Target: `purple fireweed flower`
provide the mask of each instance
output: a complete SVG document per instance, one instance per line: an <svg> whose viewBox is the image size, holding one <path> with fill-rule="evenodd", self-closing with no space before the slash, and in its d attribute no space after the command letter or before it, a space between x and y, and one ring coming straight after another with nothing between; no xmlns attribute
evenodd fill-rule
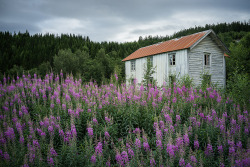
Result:
<svg viewBox="0 0 250 167"><path fill-rule="evenodd" d="M97 146L95 148L95 153L100 156L102 155L102 151L103 151L102 147L102 143L100 142L98 142Z"/></svg>
<svg viewBox="0 0 250 167"><path fill-rule="evenodd" d="M156 165L155 159L153 158L151 158L150 161L150 166L153 167Z"/></svg>
<svg viewBox="0 0 250 167"><path fill-rule="evenodd" d="M213 152L213 149L211 144L208 144L206 150L205 149L205 154L206 156L210 156Z"/></svg>
<svg viewBox="0 0 250 167"><path fill-rule="evenodd" d="M171 132L175 132L174 126L172 125L171 124L169 129L173 131Z"/></svg>
<svg viewBox="0 0 250 167"><path fill-rule="evenodd" d="M116 73L114 75L116 79L116 81L118 81L118 77Z"/></svg>
<svg viewBox="0 0 250 167"><path fill-rule="evenodd" d="M140 134L141 130L138 128L137 128L132 132L135 134L141 135Z"/></svg>
<svg viewBox="0 0 250 167"><path fill-rule="evenodd" d="M190 143L188 134L185 134L183 137L185 145L186 146L190 145L188 144Z"/></svg>
<svg viewBox="0 0 250 167"><path fill-rule="evenodd" d="M238 116L238 120L241 124L244 120L244 116L240 114Z"/></svg>
<svg viewBox="0 0 250 167"><path fill-rule="evenodd" d="M156 131L156 137L158 140L162 139L162 131L158 129Z"/></svg>
<svg viewBox="0 0 250 167"><path fill-rule="evenodd" d="M213 108L212 110L212 117L216 116L217 114L215 110Z"/></svg>
<svg viewBox="0 0 250 167"><path fill-rule="evenodd" d="M167 144L167 146L166 150L170 157L173 158L175 154L174 152L173 145L171 144Z"/></svg>
<svg viewBox="0 0 250 167"><path fill-rule="evenodd" d="M176 122L180 122L181 120L181 119L180 115L176 115Z"/></svg>
<svg viewBox="0 0 250 167"><path fill-rule="evenodd" d="M47 159L48 163L50 166L54 166L54 161L52 157L48 157Z"/></svg>
<svg viewBox="0 0 250 167"><path fill-rule="evenodd" d="M182 157L179 161L179 166L182 166L180 167L185 166L185 161Z"/></svg>
<svg viewBox="0 0 250 167"><path fill-rule="evenodd" d="M121 154L117 152L115 158L116 160L120 166L124 166L123 161Z"/></svg>
<svg viewBox="0 0 250 167"><path fill-rule="evenodd" d="M224 146L220 145L218 147L218 151L221 155L223 152L223 147Z"/></svg>
<svg viewBox="0 0 250 167"><path fill-rule="evenodd" d="M64 137L64 132L61 128L59 131L59 135L60 137Z"/></svg>
<svg viewBox="0 0 250 167"><path fill-rule="evenodd" d="M40 145L38 141L39 140L33 140L33 146L38 149L40 149Z"/></svg>
<svg viewBox="0 0 250 167"><path fill-rule="evenodd" d="M183 138L182 137L178 137L176 140L176 146L179 148L184 145L183 140Z"/></svg>
<svg viewBox="0 0 250 167"><path fill-rule="evenodd" d="M61 103L59 98L56 98L56 103L59 105Z"/></svg>
<svg viewBox="0 0 250 167"><path fill-rule="evenodd" d="M172 101L174 103L176 103L177 99L175 96Z"/></svg>
<svg viewBox="0 0 250 167"><path fill-rule="evenodd" d="M150 151L150 147L148 143L149 142L143 142L143 146L145 151L147 152Z"/></svg>
<svg viewBox="0 0 250 167"><path fill-rule="evenodd" d="M95 164L96 162L96 155L94 153L91 157L91 161L90 159L91 163Z"/></svg>
<svg viewBox="0 0 250 167"><path fill-rule="evenodd" d="M228 140L228 144L230 147L234 147L235 145L234 141L230 140Z"/></svg>
<svg viewBox="0 0 250 167"><path fill-rule="evenodd" d="M51 136L54 132L53 126L48 126L48 131L50 134Z"/></svg>
<svg viewBox="0 0 250 167"><path fill-rule="evenodd" d="M237 149L241 149L242 147L242 142L240 141L238 141L236 145L237 147Z"/></svg>
<svg viewBox="0 0 250 167"><path fill-rule="evenodd" d="M108 167L110 167L111 166L110 161L111 160L107 160L106 165Z"/></svg>
<svg viewBox="0 0 250 167"><path fill-rule="evenodd" d="M234 156L235 154L235 148L233 147L229 147L229 154L230 156Z"/></svg>
<svg viewBox="0 0 250 167"><path fill-rule="evenodd" d="M23 135L21 136L20 136L19 140L20 144L24 144L24 139Z"/></svg>
<svg viewBox="0 0 250 167"><path fill-rule="evenodd" d="M220 103L222 99L221 96L218 95L216 100L219 104Z"/></svg>
<svg viewBox="0 0 250 167"><path fill-rule="evenodd" d="M231 120L231 124L232 126L237 124L236 120L232 118Z"/></svg>
<svg viewBox="0 0 250 167"><path fill-rule="evenodd" d="M123 151L121 154L122 159L125 164L127 164L129 161L128 155L126 151Z"/></svg>
<svg viewBox="0 0 250 167"><path fill-rule="evenodd" d="M41 121L39 123L41 127L45 124L43 123L45 122Z"/></svg>
<svg viewBox="0 0 250 167"><path fill-rule="evenodd" d="M162 121L160 121L159 124L160 129L164 129L164 122Z"/></svg>
<svg viewBox="0 0 250 167"><path fill-rule="evenodd" d="M194 147L195 149L199 149L199 142L200 141L196 140L194 142Z"/></svg>
<svg viewBox="0 0 250 167"><path fill-rule="evenodd" d="M89 137L91 137L92 139L93 135L93 129L94 128L91 127L87 128L87 129Z"/></svg>
<svg viewBox="0 0 250 167"><path fill-rule="evenodd" d="M76 137L77 136L77 132L74 124L72 124L71 127L71 131L72 135Z"/></svg>
<svg viewBox="0 0 250 167"><path fill-rule="evenodd" d="M223 115L223 117L227 118L227 112L224 112Z"/></svg>
<svg viewBox="0 0 250 167"><path fill-rule="evenodd" d="M205 118L204 113L199 113L199 115L201 118Z"/></svg>
<svg viewBox="0 0 250 167"><path fill-rule="evenodd" d="M166 114L164 115L166 122L169 122L167 123L172 124L172 118L168 115L170 114Z"/></svg>
<svg viewBox="0 0 250 167"><path fill-rule="evenodd" d="M74 110L70 109L68 109L68 114L70 115L74 115Z"/></svg>
<svg viewBox="0 0 250 167"><path fill-rule="evenodd" d="M58 155L53 147L51 147L50 152L51 155L56 157Z"/></svg>
<svg viewBox="0 0 250 167"><path fill-rule="evenodd" d="M135 147L138 148L136 149L141 148L141 143L140 139L136 138L135 145Z"/></svg>
<svg viewBox="0 0 250 167"><path fill-rule="evenodd" d="M248 135L249 134L249 130L247 126L245 126L244 131L244 133Z"/></svg>
<svg viewBox="0 0 250 167"><path fill-rule="evenodd" d="M131 159L132 158L134 157L134 151L130 148L128 148L128 153Z"/></svg>
<svg viewBox="0 0 250 167"><path fill-rule="evenodd" d="M212 116L208 115L205 117L207 118L207 122L210 123L211 123L213 119Z"/></svg>
<svg viewBox="0 0 250 167"><path fill-rule="evenodd" d="M22 124L21 126L20 122L16 122L16 128L19 133L23 132L22 131Z"/></svg>
<svg viewBox="0 0 250 167"><path fill-rule="evenodd" d="M66 110L66 104L62 104L62 109L65 110Z"/></svg>
<svg viewBox="0 0 250 167"><path fill-rule="evenodd" d="M156 140L156 147L160 149L160 150L163 149L162 145L162 141L160 140Z"/></svg>
<svg viewBox="0 0 250 167"><path fill-rule="evenodd" d="M197 160L195 156L193 154L190 158L191 162L195 164L197 163Z"/></svg>
<svg viewBox="0 0 250 167"><path fill-rule="evenodd" d="M66 93L65 98L67 102L71 101L71 99L69 95L67 94Z"/></svg>
<svg viewBox="0 0 250 167"><path fill-rule="evenodd" d="M14 140L15 138L15 133L13 128L9 127L8 127L6 132L5 133L6 138L10 140Z"/></svg>
<svg viewBox="0 0 250 167"><path fill-rule="evenodd" d="M214 95L212 93L208 96L212 99L214 98Z"/></svg>
<svg viewBox="0 0 250 167"><path fill-rule="evenodd" d="M10 156L9 156L8 152L4 152L3 156L4 160L8 160L6 161L10 160Z"/></svg>
<svg viewBox="0 0 250 167"><path fill-rule="evenodd" d="M41 132L40 135L41 137L45 137L46 135L46 133L45 132Z"/></svg>
<svg viewBox="0 0 250 167"><path fill-rule="evenodd" d="M108 141L110 137L110 136L108 132L106 130L105 132L104 135L105 133L105 137Z"/></svg>
<svg viewBox="0 0 250 167"><path fill-rule="evenodd" d="M111 119L107 117L105 117L105 121L108 123L110 123Z"/></svg>
<svg viewBox="0 0 250 167"><path fill-rule="evenodd" d="M51 103L50 108L53 109L54 107L54 103Z"/></svg>
<svg viewBox="0 0 250 167"><path fill-rule="evenodd" d="M96 118L93 118L93 123L96 125L98 125L98 122Z"/></svg>

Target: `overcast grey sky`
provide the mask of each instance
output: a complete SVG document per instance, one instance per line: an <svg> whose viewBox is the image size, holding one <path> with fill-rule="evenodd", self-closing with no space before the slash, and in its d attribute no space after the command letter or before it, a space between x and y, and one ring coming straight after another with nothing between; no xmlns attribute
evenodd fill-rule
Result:
<svg viewBox="0 0 250 167"><path fill-rule="evenodd" d="M60 35L61 33L74 34L85 36L89 36L91 40L100 42L103 41L114 41L121 42L138 40L139 36L158 35L166 36L185 28L208 24L237 21L249 21L250 17L250 0L0 0L0 31L21 32L28 30L31 34L40 33L51 33Z"/></svg>

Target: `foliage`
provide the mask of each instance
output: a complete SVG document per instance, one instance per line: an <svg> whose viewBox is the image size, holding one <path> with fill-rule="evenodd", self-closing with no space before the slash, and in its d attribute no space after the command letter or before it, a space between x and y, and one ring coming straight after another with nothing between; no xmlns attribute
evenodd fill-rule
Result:
<svg viewBox="0 0 250 167"><path fill-rule="evenodd" d="M190 88L194 86L194 83L193 78L192 78L187 74L183 76L178 80L178 84L181 86L185 85L187 88Z"/></svg>
<svg viewBox="0 0 250 167"><path fill-rule="evenodd" d="M247 105L249 106L250 100L250 91L249 87L250 83L250 79L249 74L245 73L241 73L242 70L243 69L238 66L237 65L234 72L233 72L229 75L229 79L227 81L227 90L229 95L235 99L235 101L239 101L237 102L242 105L242 106Z"/></svg>
<svg viewBox="0 0 250 167"><path fill-rule="evenodd" d="M141 47L151 45L160 42L183 36L209 29L213 29L228 47L231 42L234 43L230 49L234 51L234 47L238 47L237 43L250 29L249 23L245 22L234 22L230 23L221 23L214 25L196 26L192 28L182 30L170 36L151 36L139 37L138 41L121 43L115 42L94 42L89 39L89 37L83 37L78 35L66 34L57 35L49 34L40 34L30 35L27 30L25 33L16 33L12 34L9 32L0 32L0 79L3 79L4 75L7 76L18 75L14 70L25 72L23 73L28 73L28 71L36 71L43 78L45 74L53 69L53 71L61 71L59 63L56 68L53 60L61 54L72 55L69 60L73 61L73 57L84 55L88 55L88 59L83 62L79 59L81 64L81 70L75 68L74 66L65 68L64 74L75 73L81 72L75 75L81 75L83 80L87 82L91 79L95 80L100 84L102 78L108 81L112 73L114 73L114 67L117 66L121 69L121 74L119 78L121 80L125 80L125 68L124 64L121 60L129 55ZM231 60L227 59L227 75L228 74L233 71L234 66L229 64L228 61L232 60L233 63L234 57ZM247 60L241 56L240 51L237 57ZM246 67L249 63L245 62ZM95 72L91 72L94 70L99 70ZM245 48L248 46L243 44ZM245 67L246 70L250 68Z"/></svg>
<svg viewBox="0 0 250 167"><path fill-rule="evenodd" d="M230 74L235 70L235 67L239 67L243 66L244 67L240 69L242 70L237 72L241 73L243 72L249 75L250 73L250 47L249 49L250 43L250 32L249 32L237 43L231 43L230 48L231 53L229 54L231 58L227 58L227 73Z"/></svg>
<svg viewBox="0 0 250 167"><path fill-rule="evenodd" d="M155 71L156 67L153 67L153 65L151 61L150 62L150 58L147 58L147 62L148 63L144 64L144 72L143 81L143 85L147 87L149 83L150 84L154 84L155 81L154 80L152 75L156 72Z"/></svg>
<svg viewBox="0 0 250 167"><path fill-rule="evenodd" d="M223 95L217 90L210 87L204 90L190 87L184 85L180 87L175 83L172 87L164 86L160 88L139 86L135 84L130 85L109 83L105 85L98 85L92 82L83 83L81 79L77 79L71 76L56 75L52 73L46 74L43 80L38 74L33 77L24 74L16 79L5 78L0 84L0 166L143 166L159 166L167 164L173 166L249 166L249 112L238 104L238 99L232 99ZM238 78L243 86L248 78Z"/></svg>
<svg viewBox="0 0 250 167"><path fill-rule="evenodd" d="M206 90L205 89L211 86L211 74L207 72L203 72L201 75L201 80L202 78L201 82L201 86L202 90Z"/></svg>

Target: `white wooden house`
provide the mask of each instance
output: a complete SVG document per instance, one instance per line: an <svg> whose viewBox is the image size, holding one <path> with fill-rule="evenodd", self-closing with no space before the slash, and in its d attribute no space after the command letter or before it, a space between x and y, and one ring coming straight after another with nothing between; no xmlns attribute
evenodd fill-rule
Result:
<svg viewBox="0 0 250 167"><path fill-rule="evenodd" d="M141 83L143 80L147 58L149 58L152 62L154 68L155 66L155 72L152 77L157 81L158 86L162 86L164 82L169 82L169 77L175 75L177 79L187 74L192 77L194 82L196 86L200 85L202 80L201 77L202 74L207 74L211 77L211 82L221 87L225 87L226 77L226 69L225 60L226 52L229 52L229 50L212 30L205 31L182 37L159 43L138 49L133 53L124 59L125 63L125 68L126 78L127 84L130 79L137 79L137 83Z"/></svg>

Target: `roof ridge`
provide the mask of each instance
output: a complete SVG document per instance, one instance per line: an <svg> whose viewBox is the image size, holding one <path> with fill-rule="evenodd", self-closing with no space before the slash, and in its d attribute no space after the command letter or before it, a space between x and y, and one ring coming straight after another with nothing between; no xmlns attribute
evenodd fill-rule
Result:
<svg viewBox="0 0 250 167"><path fill-rule="evenodd" d="M125 61L140 58L152 55L168 52L173 51L190 48L192 46L198 41L205 36L214 31L210 29L208 30L207 30L179 37L180 38L174 38L166 41L162 41L154 44L142 47L137 50L131 54L127 57L122 60L123 61Z"/></svg>

